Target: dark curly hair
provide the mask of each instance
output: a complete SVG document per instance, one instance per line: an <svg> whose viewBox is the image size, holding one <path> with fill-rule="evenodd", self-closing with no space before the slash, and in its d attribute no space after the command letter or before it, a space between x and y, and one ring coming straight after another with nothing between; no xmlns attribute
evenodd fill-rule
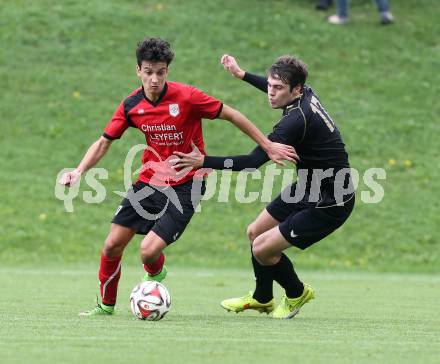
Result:
<svg viewBox="0 0 440 364"><path fill-rule="evenodd" d="M147 38L140 42L139 41L136 51L137 63L140 68L142 61L161 62L165 62L168 66L173 59L174 55L168 42L159 38Z"/></svg>
<svg viewBox="0 0 440 364"><path fill-rule="evenodd" d="M292 91L294 87L298 85L304 86L306 80L308 75L307 67L305 63L298 59L293 56L285 55L278 58L274 64L268 69L267 73L272 77L279 79L285 83L290 85L290 90Z"/></svg>

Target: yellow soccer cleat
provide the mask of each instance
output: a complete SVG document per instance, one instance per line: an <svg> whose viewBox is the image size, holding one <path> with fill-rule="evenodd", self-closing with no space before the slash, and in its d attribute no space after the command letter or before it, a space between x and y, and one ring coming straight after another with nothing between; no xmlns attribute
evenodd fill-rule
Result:
<svg viewBox="0 0 440 364"><path fill-rule="evenodd" d="M237 313L249 309L258 310L261 313L265 312L267 314L274 310L274 299L266 303L261 303L252 297L252 292L249 292L248 294L242 297L227 299L221 302L221 306L228 311L232 311Z"/></svg>
<svg viewBox="0 0 440 364"><path fill-rule="evenodd" d="M289 319L294 317L299 311L302 306L306 303L315 298L315 293L313 288L306 284L304 284L304 290L301 296L296 298L288 298L285 294L280 303L273 312L272 315L273 318L284 319Z"/></svg>

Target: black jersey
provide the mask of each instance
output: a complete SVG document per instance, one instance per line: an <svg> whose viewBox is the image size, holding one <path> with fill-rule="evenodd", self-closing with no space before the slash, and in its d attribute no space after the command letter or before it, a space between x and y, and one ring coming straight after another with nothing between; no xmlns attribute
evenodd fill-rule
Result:
<svg viewBox="0 0 440 364"><path fill-rule="evenodd" d="M272 132L268 137L272 141L290 145L294 147L300 159L297 165L297 169L336 168L349 168L348 156L339 131L333 121L323 107L311 88L304 86L302 94L290 104L284 108L281 120L275 125Z"/></svg>
<svg viewBox="0 0 440 364"><path fill-rule="evenodd" d="M305 85L301 95L283 108L282 117L274 127L268 138L272 141L290 145L294 147L300 159L297 164L297 170L304 170L302 176L306 178L307 192L312 188L312 178L314 171L327 171L324 179L319 181L321 194L326 201L320 201L324 204L334 204L334 178L338 171L349 168L348 156L339 130L320 102L318 98L311 88ZM222 157L205 156L204 167L219 169L229 168L233 170L242 170L248 168L258 168L270 159L262 148L258 146L249 155ZM247 73L243 79L267 94L267 78ZM349 183L349 175L343 174L342 188ZM232 163L224 162L228 159L232 160Z"/></svg>
<svg viewBox="0 0 440 364"><path fill-rule="evenodd" d="M349 167L348 157L339 130L320 102L319 99L310 87L304 85L302 94L288 105L283 108L283 116L279 122L274 126L273 131L268 137L272 141L290 145L294 147L300 159L297 165L297 169L322 169L333 168L340 169ZM267 78L245 73L244 80L261 90L267 93Z"/></svg>

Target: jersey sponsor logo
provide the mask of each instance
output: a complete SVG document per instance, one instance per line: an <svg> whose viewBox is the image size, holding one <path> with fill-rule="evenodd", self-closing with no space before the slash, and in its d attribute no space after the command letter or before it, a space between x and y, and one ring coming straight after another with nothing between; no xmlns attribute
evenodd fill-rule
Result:
<svg viewBox="0 0 440 364"><path fill-rule="evenodd" d="M152 132L171 131L176 131L177 129L175 125L160 124L154 125L142 124L140 128L142 131L147 132Z"/></svg>
<svg viewBox="0 0 440 364"><path fill-rule="evenodd" d="M177 104L170 104L169 107L169 112L172 117L174 117L178 116L180 111L179 109L179 105Z"/></svg>
<svg viewBox="0 0 440 364"><path fill-rule="evenodd" d="M145 112L145 110L141 108L142 109L138 109L137 113L140 115L143 115Z"/></svg>

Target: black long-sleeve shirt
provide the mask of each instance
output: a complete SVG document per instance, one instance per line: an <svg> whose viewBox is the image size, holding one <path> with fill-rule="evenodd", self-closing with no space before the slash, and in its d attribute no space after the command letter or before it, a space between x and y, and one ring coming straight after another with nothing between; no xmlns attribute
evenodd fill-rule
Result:
<svg viewBox="0 0 440 364"><path fill-rule="evenodd" d="M318 98L311 88L305 85L301 95L283 108L282 117L274 127L268 138L272 141L289 145L294 147L300 159L297 164L297 169L306 169L310 172L316 169L326 170L333 167L335 173L339 170L349 167L348 156L338 128L321 104ZM249 155L225 156L221 157L215 156L205 156L203 167L218 169L230 169L237 171L249 168L258 168L270 159L262 148L258 146ZM260 90L267 93L267 78L245 72L244 80ZM326 180L322 187L333 184L331 178Z"/></svg>

